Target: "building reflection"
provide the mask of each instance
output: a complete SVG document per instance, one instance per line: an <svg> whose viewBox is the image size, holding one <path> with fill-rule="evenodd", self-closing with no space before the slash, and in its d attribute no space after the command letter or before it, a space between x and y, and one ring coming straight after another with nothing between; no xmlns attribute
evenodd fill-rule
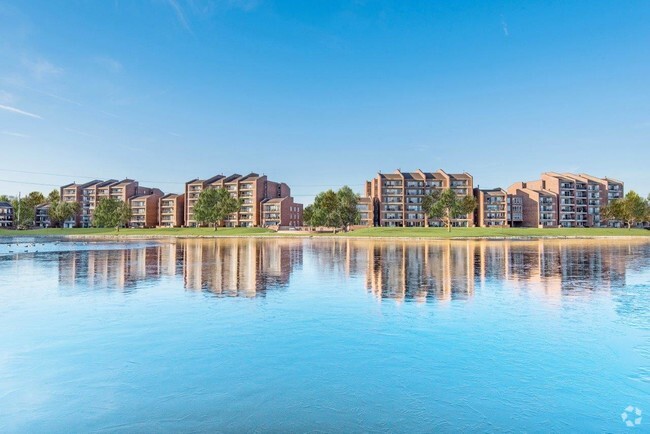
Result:
<svg viewBox="0 0 650 434"><path fill-rule="evenodd" d="M255 297L269 290L288 287L292 274L303 268L303 256L308 259L309 270L315 277L341 276L345 279L358 279L370 293L379 299L424 302L432 300L443 301L472 298L476 291L496 287L539 294L551 300L573 295L583 295L625 285L626 269L639 255L632 242L593 242L582 240L510 241L450 241L420 242L347 240L253 239L221 239L217 240L179 240L173 243L149 245L129 248L64 252L58 254L59 281L62 286L74 288L118 288L128 291L140 284L162 279L180 279L187 290L208 292L221 296Z"/></svg>
<svg viewBox="0 0 650 434"><path fill-rule="evenodd" d="M344 272L346 276L356 277L363 276L367 290L380 299L392 299L400 301L414 301L466 299L474 295L476 288L497 284L516 290L538 292L546 297L554 298L624 285L627 260L629 245L624 243L609 243L580 240L500 241L459 241L411 242L342 240L318 244L312 250L317 256L318 267L329 272Z"/></svg>
<svg viewBox="0 0 650 434"><path fill-rule="evenodd" d="M287 287L293 269L302 265L302 250L300 242L291 241L268 243L252 240L221 240L217 242L198 240L186 240L174 243L115 250L95 250L64 252L58 256L59 284L66 287L115 288L128 290L143 282L149 282L167 277L182 277L185 289L210 292L218 295L251 297L264 294L267 289Z"/></svg>

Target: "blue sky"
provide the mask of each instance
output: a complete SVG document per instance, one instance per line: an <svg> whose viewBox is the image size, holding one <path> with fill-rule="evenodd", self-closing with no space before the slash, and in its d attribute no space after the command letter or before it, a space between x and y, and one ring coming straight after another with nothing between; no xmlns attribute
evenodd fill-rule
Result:
<svg viewBox="0 0 650 434"><path fill-rule="evenodd" d="M629 188L646 195L650 190L650 1L575 2L476 1L277 1L255 0L26 1L0 2L0 193L15 194L95 177L100 179L130 177L168 192L181 191L184 180L224 173L255 171L289 183L296 198L308 203L318 191L347 184L357 190L379 170L471 171L480 187L509 186L513 181L533 179L546 170L583 172L623 179Z"/></svg>

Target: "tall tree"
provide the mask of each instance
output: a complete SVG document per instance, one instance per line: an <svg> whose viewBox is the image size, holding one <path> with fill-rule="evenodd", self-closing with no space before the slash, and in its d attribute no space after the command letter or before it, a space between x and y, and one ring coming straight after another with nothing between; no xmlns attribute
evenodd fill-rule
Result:
<svg viewBox="0 0 650 434"><path fill-rule="evenodd" d="M51 204L55 202L59 202L61 199L60 193L58 189L54 189L48 194L47 199L47 203Z"/></svg>
<svg viewBox="0 0 650 434"><path fill-rule="evenodd" d="M194 207L194 216L197 221L207 224L213 224L215 232L219 224L222 221L229 215L238 211L242 204L241 200L232 196L226 189L221 188L215 189L210 188L202 191Z"/></svg>
<svg viewBox="0 0 650 434"><path fill-rule="evenodd" d="M4 195L0 195L0 202L11 202L8 196L3 194Z"/></svg>
<svg viewBox="0 0 650 434"><path fill-rule="evenodd" d="M324 226L337 228L342 226L346 231L350 225L358 223L360 219L360 214L357 208L359 197L350 187L344 186L336 192L331 189L320 193L315 197L314 204L307 207L308 209L303 214L303 220L307 222L310 226Z"/></svg>
<svg viewBox="0 0 650 434"><path fill-rule="evenodd" d="M64 202L59 200L50 203L50 207L48 213L52 227L59 227L63 228L63 224L65 221L74 217L80 212L80 207L79 203L75 202Z"/></svg>
<svg viewBox="0 0 650 434"><path fill-rule="evenodd" d="M118 232L120 228L127 225L131 217L131 210L128 204L118 199L110 198L102 198L98 203L94 211L93 218L93 226L98 228L115 227Z"/></svg>
<svg viewBox="0 0 650 434"><path fill-rule="evenodd" d="M451 231L453 220L471 213L474 211L477 205L475 197L469 196L464 196L460 197L451 189L446 189L439 193L437 192L425 197L422 204L423 209L430 219L440 219L447 228L448 231Z"/></svg>
<svg viewBox="0 0 650 434"><path fill-rule="evenodd" d="M341 224L341 220L338 212L338 198L337 193L330 189L317 195L314 200L312 221L314 226L318 226L339 227Z"/></svg>
<svg viewBox="0 0 650 434"><path fill-rule="evenodd" d="M647 202L634 191L629 191L624 198L611 201L604 209L603 212L604 217L608 220L621 220L630 230L633 224L644 221L647 213Z"/></svg>
<svg viewBox="0 0 650 434"><path fill-rule="evenodd" d="M342 225L346 231L348 230L350 225L358 224L360 220L360 213L358 209L359 195L353 192L353 190L348 186L346 185L337 191L337 200L338 198L337 210Z"/></svg>
<svg viewBox="0 0 650 434"><path fill-rule="evenodd" d="M306 206L303 211L303 221L309 228L316 226L314 223L314 207L311 203L310 205Z"/></svg>

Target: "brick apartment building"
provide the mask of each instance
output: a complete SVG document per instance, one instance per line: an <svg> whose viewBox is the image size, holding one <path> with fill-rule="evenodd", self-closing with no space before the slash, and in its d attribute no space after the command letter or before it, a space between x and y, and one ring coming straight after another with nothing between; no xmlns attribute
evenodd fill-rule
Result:
<svg viewBox="0 0 650 434"><path fill-rule="evenodd" d="M515 194L510 194L505 190L500 188L488 189L475 188L474 195L477 200L477 207L474 214L475 222L475 226L486 227L518 227L523 225L523 198Z"/></svg>
<svg viewBox="0 0 650 434"><path fill-rule="evenodd" d="M193 209L202 190L209 188L225 188L232 196L242 199L242 205L239 212L231 214L225 221L226 227L253 227L263 225L263 216L262 207L263 202L272 199L290 197L290 189L287 184L268 180L266 175L259 176L256 172L244 176L235 174L229 176L219 175L204 180L200 179L194 179L186 183L185 192L185 226L194 227L199 225L194 216ZM285 213L286 225L291 221L290 215ZM298 207L302 210L302 205L294 202L290 207ZM300 225L302 225L302 211L300 211Z"/></svg>
<svg viewBox="0 0 650 434"><path fill-rule="evenodd" d="M422 207L423 198L435 190L452 189L460 196L473 196L473 178L469 173L449 174L441 170L434 172L424 172L420 170L413 172L403 172L398 170L389 174L378 173L374 179L366 182L365 197L372 199L373 207L372 213L368 213L368 216L372 215L372 225L387 227L420 227L425 226L427 220ZM471 213L453 221L453 226L466 227L474 226L474 217ZM431 220L429 226L441 226L441 222L437 220Z"/></svg>
<svg viewBox="0 0 650 434"><path fill-rule="evenodd" d="M620 226L620 222L607 222L601 216L601 211L611 200L623 198L624 192L624 183L608 178L599 178L585 174L580 174L544 172L539 180L515 183L508 188L508 193L521 195L524 199L524 227L593 227Z"/></svg>
<svg viewBox="0 0 650 434"><path fill-rule="evenodd" d="M276 226L300 227L303 223L303 205L294 202L293 198L289 196L279 198L265 199L261 202L262 209L261 226L265 227Z"/></svg>
<svg viewBox="0 0 650 434"><path fill-rule="evenodd" d="M149 194L136 195L130 198L129 203L131 211L131 218L129 224L130 227L135 228L152 228L158 226L159 222L160 207L160 200L163 196L161 191L157 189Z"/></svg>
<svg viewBox="0 0 650 434"><path fill-rule="evenodd" d="M128 203L130 199L136 196L147 195L158 195L162 196L162 192L158 188L141 187L137 181L130 179L125 179L120 181L113 179L107 181L95 180L82 184L74 183L62 186L60 190L62 201L79 203L81 211L78 215L64 222L64 227L91 227L94 210L101 199L108 198L116 199ZM158 213L156 210L156 221Z"/></svg>
<svg viewBox="0 0 650 434"><path fill-rule="evenodd" d="M184 225L185 203L185 194L168 194L159 198L159 226L164 227L181 227Z"/></svg>

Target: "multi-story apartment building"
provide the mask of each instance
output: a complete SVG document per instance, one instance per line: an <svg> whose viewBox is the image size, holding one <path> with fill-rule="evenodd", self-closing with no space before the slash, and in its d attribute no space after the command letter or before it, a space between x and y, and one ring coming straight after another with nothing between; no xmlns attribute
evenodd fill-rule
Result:
<svg viewBox="0 0 650 434"><path fill-rule="evenodd" d="M510 186L507 191L511 197L520 199L523 213L521 222L521 226L528 227L558 227L558 222L557 218L558 214L558 194L544 189L538 189L531 187L527 182L519 182Z"/></svg>
<svg viewBox="0 0 650 434"><path fill-rule="evenodd" d="M159 205L159 226L164 227L180 227L184 225L185 203L185 194L168 194L161 197Z"/></svg>
<svg viewBox="0 0 650 434"><path fill-rule="evenodd" d="M199 225L194 216L193 209L200 194L205 188L224 188L234 197L238 198L243 202L239 212L231 214L225 221L225 225L229 227L247 227L260 226L262 222L262 201L266 199L290 197L290 189L287 184L269 181L266 175L259 176L256 172L244 176L235 174L229 176L219 175L205 180L195 179L186 183L185 193L186 197L185 218L185 225L190 227Z"/></svg>
<svg viewBox="0 0 650 434"><path fill-rule="evenodd" d="M35 207L35 216L34 223L35 227L42 228L49 228L51 225L51 220L49 214L50 204L42 204Z"/></svg>
<svg viewBox="0 0 650 434"><path fill-rule="evenodd" d="M510 208L509 196L507 192L501 188L487 189L483 189L475 188L474 195L477 201L477 207L475 211L475 225L482 227L503 227L510 226Z"/></svg>
<svg viewBox="0 0 650 434"><path fill-rule="evenodd" d="M507 200L508 202L508 219L511 227L519 227L523 226L524 217L523 210L523 198L520 196L512 194L508 194Z"/></svg>
<svg viewBox="0 0 650 434"><path fill-rule="evenodd" d="M60 188L60 194L62 202L79 203L82 210L82 213L79 214L63 222L63 226L67 228L79 227L81 223L81 216L83 211L83 193L84 189L91 186L99 181L93 181L82 184L73 183L65 185Z"/></svg>
<svg viewBox="0 0 650 434"><path fill-rule="evenodd" d="M158 193L163 194L160 190L155 188L141 187L137 181L130 179L125 179L121 181L113 179L107 181L95 180L82 184L73 183L61 187L61 197L64 202L78 202L81 210L80 214L64 223L64 227L92 227L92 217L95 209L100 200L107 198L116 199L128 203L131 198L138 195L146 195Z"/></svg>
<svg viewBox="0 0 650 434"><path fill-rule="evenodd" d="M261 225L265 227L278 226L299 227L303 225L303 205L294 202L293 198L289 196L279 198L265 199L261 201L262 210Z"/></svg>
<svg viewBox="0 0 650 434"><path fill-rule="evenodd" d="M441 170L434 172L424 172L420 170L413 172L402 172L398 170L390 174L379 173L373 180L366 182L366 196L372 198L374 206L373 213L373 224L377 226L394 227L419 227L427 225L427 219L422 207L422 199L436 189L452 189L460 196L473 196L473 178L469 173L455 174L449 174ZM474 225L473 212L454 220L453 225L467 227ZM428 222L430 226L441 226L441 221L435 220Z"/></svg>
<svg viewBox="0 0 650 434"><path fill-rule="evenodd" d="M160 190L154 189L157 191L154 191L149 194L138 195L131 197L128 201L131 211L131 218L129 224L130 227L135 228L150 228L155 227L159 224L160 200L162 197Z"/></svg>
<svg viewBox="0 0 650 434"><path fill-rule="evenodd" d="M622 199L624 196L624 186L623 182L609 178L599 178L586 174L574 175L587 182L588 216L590 226L596 227L607 226L620 227L622 222L616 221L606 221L601 215L603 208L612 200Z"/></svg>
<svg viewBox="0 0 650 434"><path fill-rule="evenodd" d="M14 223L14 210L12 205L8 202L0 202L0 228L8 228L13 227Z"/></svg>
<svg viewBox="0 0 650 434"><path fill-rule="evenodd" d="M368 195L364 197L360 197L357 207L360 217L359 226L375 226L374 220L374 207L372 198Z"/></svg>
<svg viewBox="0 0 650 434"><path fill-rule="evenodd" d="M601 216L602 209L612 200L622 198L624 193L623 182L607 178L599 178L585 174L544 172L539 180L525 182L527 188L540 191L548 191L557 195L557 201L555 205L556 219L558 227L585 227L620 226L620 222L606 222Z"/></svg>

